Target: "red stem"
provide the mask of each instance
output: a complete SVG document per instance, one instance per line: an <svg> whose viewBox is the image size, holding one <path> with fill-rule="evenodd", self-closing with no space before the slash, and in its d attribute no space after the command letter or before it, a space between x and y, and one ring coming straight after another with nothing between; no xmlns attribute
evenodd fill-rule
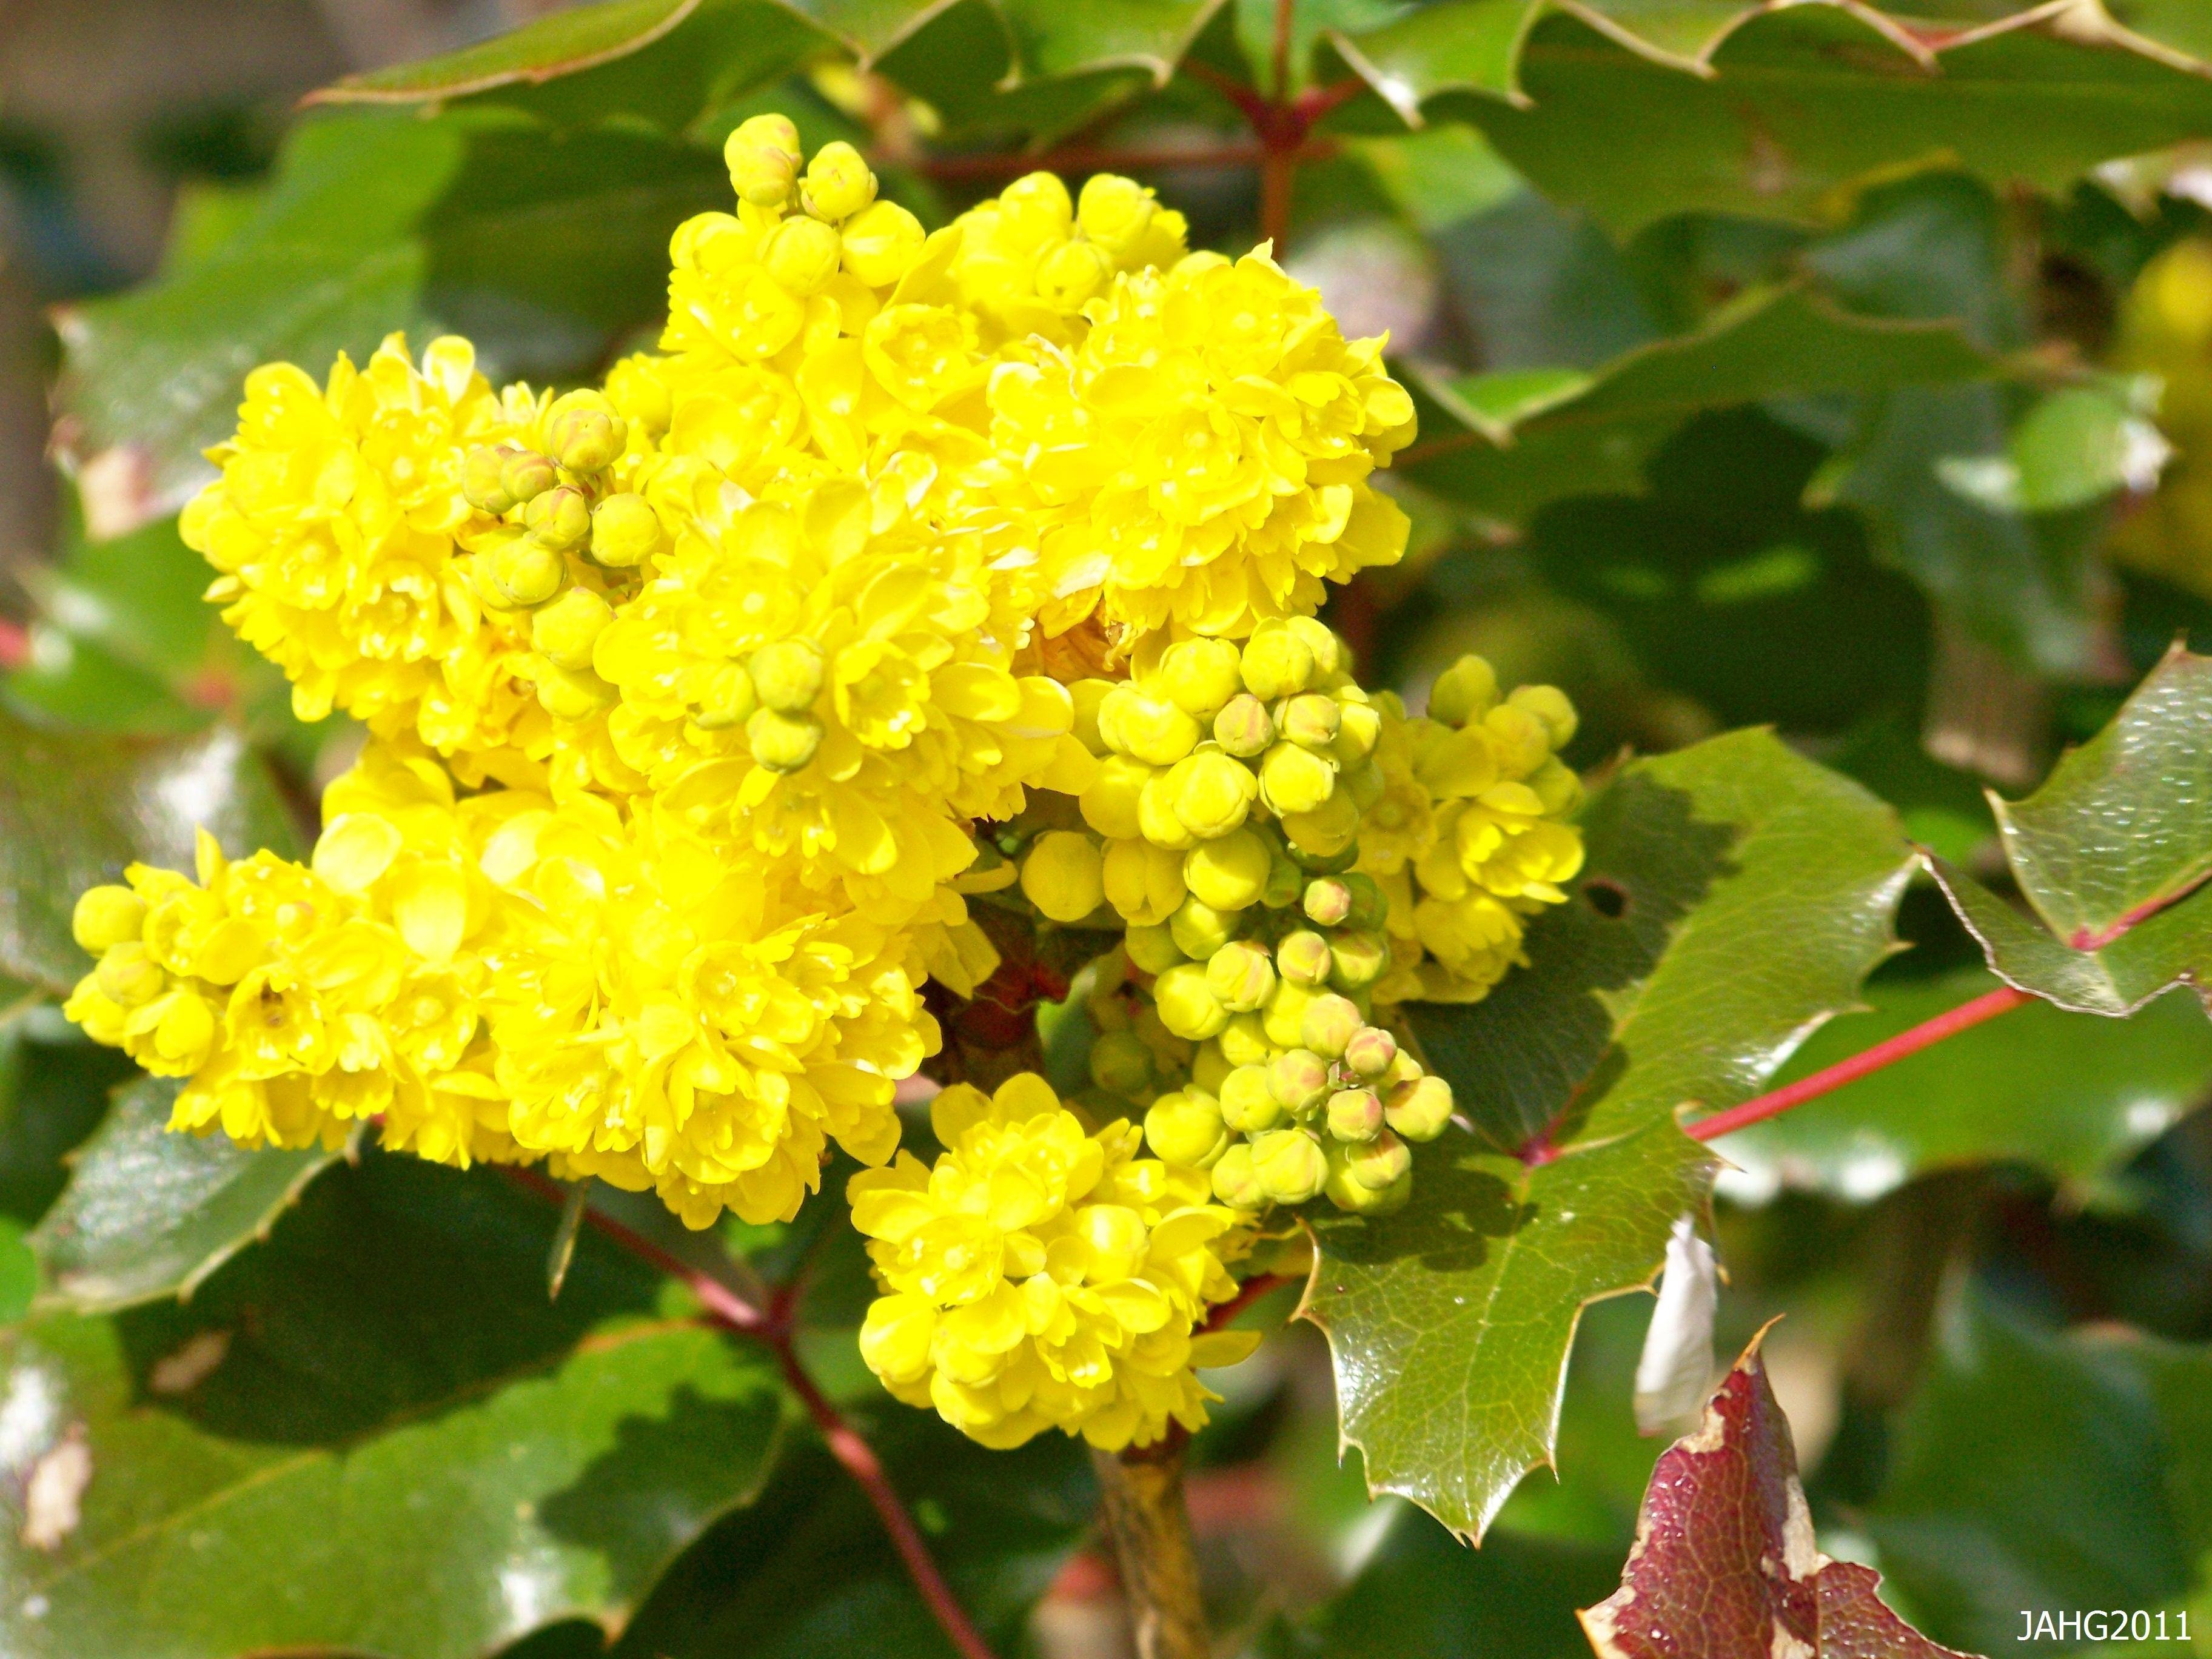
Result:
<svg viewBox="0 0 2212 1659"><path fill-rule="evenodd" d="M1686 1126L1686 1133L1694 1139L1705 1142L1778 1115L1833 1091L1942 1040L2032 1000L2030 994L2004 985L1798 1081Z"/></svg>
<svg viewBox="0 0 2212 1659"><path fill-rule="evenodd" d="M1208 147L1127 148L1107 146L1073 146L1041 154L1018 152L926 158L909 164L934 178L954 179L1018 176L1037 171L1061 173L1139 173L1171 169L1255 166L1262 158L1265 149L1256 142Z"/></svg>
<svg viewBox="0 0 2212 1659"><path fill-rule="evenodd" d="M1207 1333L1224 1328L1246 1309L1271 1291L1289 1281L1284 1275L1265 1273L1255 1274L1243 1282L1235 1296L1212 1309L1202 1328Z"/></svg>
<svg viewBox="0 0 2212 1659"><path fill-rule="evenodd" d="M1291 74L1293 0L1276 0L1273 23L1273 100L1279 106L1288 100Z"/></svg>

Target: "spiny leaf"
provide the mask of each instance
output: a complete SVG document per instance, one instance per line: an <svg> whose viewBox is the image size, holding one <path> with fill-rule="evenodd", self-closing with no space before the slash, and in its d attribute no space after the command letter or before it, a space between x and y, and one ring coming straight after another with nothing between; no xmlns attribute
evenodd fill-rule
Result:
<svg viewBox="0 0 2212 1659"><path fill-rule="evenodd" d="M1638 1534L1619 1591L1581 1615L1598 1659L1767 1659L1784 1652L1812 1659L1942 1659L1954 1655L1916 1632L1879 1601L1876 1573L1862 1564L1833 1561L1819 1553L1787 1421L1771 1391L1755 1339L1707 1404L1703 1425L1661 1455L1644 1501Z"/></svg>
<svg viewBox="0 0 2212 1659"><path fill-rule="evenodd" d="M170 1133L167 1127L178 1084L143 1077L122 1089L100 1127L70 1158L70 1183L28 1236L44 1281L40 1306L86 1313L114 1310L165 1296L188 1295L234 1253L265 1233L271 1224L338 1155L332 1152L240 1148L224 1136Z"/></svg>
<svg viewBox="0 0 2212 1659"><path fill-rule="evenodd" d="M189 740L152 740L48 733L0 714L0 970L56 993L67 992L90 965L71 935L70 919L76 897L86 887L118 880L131 861L188 870L192 867L195 829L205 826L234 857L266 848L291 857L301 853L300 836L264 767L236 732L222 726Z"/></svg>
<svg viewBox="0 0 2212 1659"><path fill-rule="evenodd" d="M1479 1536L1524 1472L1551 1457L1567 1353L1582 1305L1649 1283L1674 1218L1704 1203L1714 1164L1674 1123L1679 1108L1729 1106L1755 1093L1812 1029L1853 1003L1864 974L1894 948L1890 922L1912 860L1893 813L1853 784L1795 755L1768 733L1747 731L1628 767L1587 809L1588 865L1571 898L1530 927L1529 961L1480 1004L1408 1011L1431 1064L1451 1082L1474 1135L1455 1134L1417 1152L1412 1204L1381 1222L1317 1218L1320 1253L1305 1310L1330 1336L1346 1439L1364 1450L1370 1486L1413 1496L1455 1529Z"/></svg>

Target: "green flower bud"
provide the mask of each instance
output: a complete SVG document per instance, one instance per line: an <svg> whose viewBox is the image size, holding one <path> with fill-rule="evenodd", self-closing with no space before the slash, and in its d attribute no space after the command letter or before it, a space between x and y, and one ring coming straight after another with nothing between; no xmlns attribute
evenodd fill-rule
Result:
<svg viewBox="0 0 2212 1659"><path fill-rule="evenodd" d="M72 913L72 935L79 947L94 957L141 937L147 910L147 903L127 886L112 884L92 887L79 896Z"/></svg>
<svg viewBox="0 0 2212 1659"><path fill-rule="evenodd" d="M1187 959L1173 940L1170 927L1164 924L1129 927L1125 936L1125 946L1133 963L1142 971L1156 975Z"/></svg>
<svg viewBox="0 0 2212 1659"><path fill-rule="evenodd" d="M1184 856L1183 879L1192 895L1218 911L1244 910L1257 902L1265 890L1272 864L1267 844L1258 834L1248 828L1199 845Z"/></svg>
<svg viewBox="0 0 2212 1659"><path fill-rule="evenodd" d="M1194 895L1186 898L1171 915L1168 923L1172 939L1179 950L1194 963L1204 963L1237 936L1240 926L1237 914L1212 907Z"/></svg>
<svg viewBox="0 0 2212 1659"><path fill-rule="evenodd" d="M1359 810L1347 790L1340 788L1313 811L1281 814L1282 830L1295 847L1325 855L1348 854L1356 857L1356 841L1359 823Z"/></svg>
<svg viewBox="0 0 2212 1659"><path fill-rule="evenodd" d="M1391 951L1386 936L1370 929L1339 932L1330 941L1329 982L1340 991L1350 993L1363 991L1376 983L1388 969Z"/></svg>
<svg viewBox="0 0 2212 1659"><path fill-rule="evenodd" d="M1371 928L1382 926L1388 916L1389 902L1387 896L1372 877L1353 871L1340 877L1351 896L1350 926L1359 928Z"/></svg>
<svg viewBox="0 0 2212 1659"><path fill-rule="evenodd" d="M1276 1053L1276 1047L1267 1036L1262 1017L1255 1012L1236 1013L1212 1043L1219 1048L1224 1059L1232 1066L1264 1065Z"/></svg>
<svg viewBox="0 0 2212 1659"><path fill-rule="evenodd" d="M1332 751L1341 765L1352 766L1370 758L1379 740L1382 716L1370 703L1339 700L1339 729Z"/></svg>
<svg viewBox="0 0 2212 1659"><path fill-rule="evenodd" d="M509 459L521 453L512 447L494 447L480 446L470 450L464 459L462 490L465 498L477 509L494 515L503 514L515 506L515 499L506 489L503 479Z"/></svg>
<svg viewBox="0 0 2212 1659"><path fill-rule="evenodd" d="M1279 741L1267 750L1260 770L1260 796L1271 811L1284 817L1312 811L1327 801L1334 791L1337 769L1334 761L1291 742Z"/></svg>
<svg viewBox="0 0 2212 1659"><path fill-rule="evenodd" d="M1155 980L1154 999L1162 1023L1171 1034L1195 1042L1217 1035L1227 1024L1231 1014L1212 994L1207 982L1206 969L1194 961L1172 967Z"/></svg>
<svg viewBox="0 0 2212 1659"><path fill-rule="evenodd" d="M1345 1047L1344 1060L1346 1066L1360 1078L1371 1080L1384 1077L1399 1053L1395 1037L1385 1029L1370 1025L1357 1031Z"/></svg>
<svg viewBox="0 0 2212 1659"><path fill-rule="evenodd" d="M1329 1097L1326 1110L1326 1122L1329 1133L1337 1141L1364 1142L1374 1139L1383 1127L1383 1108L1380 1097L1370 1088L1337 1090Z"/></svg>
<svg viewBox="0 0 2212 1659"><path fill-rule="evenodd" d="M839 270L845 254L845 242L837 229L814 218L799 216L784 220L768 237L762 249L761 263L769 276L783 289L802 298L818 291Z"/></svg>
<svg viewBox="0 0 2212 1659"><path fill-rule="evenodd" d="M1302 908L1309 919L1325 927L1334 927L1346 923L1352 911L1352 892L1346 880L1339 877L1322 877L1306 884L1302 899Z"/></svg>
<svg viewBox="0 0 2212 1659"><path fill-rule="evenodd" d="M1553 750L1565 747L1573 738L1578 727L1578 715L1571 701L1556 687L1540 684L1518 687L1507 697L1508 705L1534 716L1547 728Z"/></svg>
<svg viewBox="0 0 2212 1659"><path fill-rule="evenodd" d="M837 140L818 149L808 165L799 187L804 210L819 219L836 223L855 214L875 199L878 182L860 155L851 144Z"/></svg>
<svg viewBox="0 0 2212 1659"><path fill-rule="evenodd" d="M1202 840L1225 836L1244 824L1259 789L1252 770L1225 755L1208 750L1187 756L1171 769L1169 780L1176 816L1192 835Z"/></svg>
<svg viewBox="0 0 2212 1659"><path fill-rule="evenodd" d="M1304 690L1312 680L1315 666L1311 647L1279 622L1264 623L1246 643L1242 654L1241 676L1247 690L1268 703Z"/></svg>
<svg viewBox="0 0 2212 1659"><path fill-rule="evenodd" d="M1134 1097L1152 1085L1155 1071L1152 1053L1142 1039L1131 1030L1103 1032L1093 1043L1089 1058L1089 1073L1095 1085L1109 1093L1120 1097Z"/></svg>
<svg viewBox="0 0 2212 1659"><path fill-rule="evenodd" d="M164 970L152 960L143 943L126 939L109 948L100 958L94 970L95 984L107 999L126 1008L142 1006L161 995L168 982Z"/></svg>
<svg viewBox="0 0 2212 1659"><path fill-rule="evenodd" d="M1111 263L1102 250L1087 241L1072 240L1060 242L1038 261L1034 276L1038 296L1051 306L1069 310L1077 309L1103 289L1113 274Z"/></svg>
<svg viewBox="0 0 2212 1659"><path fill-rule="evenodd" d="M1286 1111L1303 1116L1317 1109L1330 1092L1330 1069L1328 1062L1312 1051L1293 1048L1274 1058L1268 1066L1268 1085L1274 1098Z"/></svg>
<svg viewBox="0 0 2212 1659"><path fill-rule="evenodd" d="M1265 704L1249 693L1240 693L1225 703L1212 721L1212 735L1224 751L1242 760L1263 754L1274 741L1277 733Z"/></svg>
<svg viewBox="0 0 2212 1659"><path fill-rule="evenodd" d="M1234 941L1216 952L1206 965L1208 985L1218 1000L1233 1013L1250 1012L1262 1007L1273 991L1275 978L1273 964L1265 946L1249 941Z"/></svg>
<svg viewBox="0 0 2212 1659"><path fill-rule="evenodd" d="M549 664L537 672L536 690L539 704L558 720L584 720L611 706L618 697L615 688L588 670L575 671Z"/></svg>
<svg viewBox="0 0 2212 1659"><path fill-rule="evenodd" d="M505 458L501 469L500 488L514 504L524 504L555 487L558 481L556 469L551 459L542 454L510 447L501 452Z"/></svg>
<svg viewBox="0 0 2212 1659"><path fill-rule="evenodd" d="M586 474L602 471L622 455L627 442L627 423L608 405L601 394L591 392L570 393L556 404L548 427L549 448L558 464L573 473Z"/></svg>
<svg viewBox="0 0 2212 1659"><path fill-rule="evenodd" d="M1084 183L1076 210L1076 219L1085 235L1117 258L1132 250L1148 229L1156 210L1153 193L1128 179L1111 174L1097 174Z"/></svg>
<svg viewBox="0 0 2212 1659"><path fill-rule="evenodd" d="M1454 1104L1450 1085L1443 1078L1430 1074L1397 1085L1385 1099L1385 1119L1390 1128L1409 1141L1425 1142L1438 1139L1450 1121Z"/></svg>
<svg viewBox="0 0 2212 1659"><path fill-rule="evenodd" d="M600 633L612 619L612 610L603 598L586 587L574 586L535 612L531 625L532 642L538 651L561 669L585 671L592 666L592 648Z"/></svg>
<svg viewBox="0 0 2212 1659"><path fill-rule="evenodd" d="M909 210L896 203L878 200L857 212L842 228L843 269L861 283L873 289L894 285L912 266L927 238L922 225Z"/></svg>
<svg viewBox="0 0 2212 1659"><path fill-rule="evenodd" d="M1145 1141L1155 1155L1169 1164L1204 1170L1211 1168L1228 1149L1229 1139L1221 1108L1214 1099L1194 1091L1166 1093L1155 1101L1145 1115Z"/></svg>
<svg viewBox="0 0 2212 1659"><path fill-rule="evenodd" d="M1104 901L1103 854L1090 836L1077 831L1056 831L1038 837L1023 863L1019 878L1022 890L1047 918L1065 924L1080 921Z"/></svg>
<svg viewBox="0 0 2212 1659"><path fill-rule="evenodd" d="M562 553L584 544L590 533L592 523L591 503L582 491L570 486L559 486L532 497L526 507L523 523L535 542L556 553Z"/></svg>
<svg viewBox="0 0 2212 1659"><path fill-rule="evenodd" d="M1339 1164L1332 1161L1331 1176L1323 1191L1335 1206L1348 1212L1370 1217L1386 1216L1403 1208L1410 1198L1413 1184L1410 1170L1395 1183L1377 1192L1352 1179ZM1349 1150L1366 1151L1365 1147Z"/></svg>
<svg viewBox="0 0 2212 1659"><path fill-rule="evenodd" d="M1352 1036L1366 1024L1358 1009L1349 999L1332 994L1316 998L1304 1010L1300 1025L1303 1045L1325 1058L1334 1060L1342 1056Z"/></svg>
<svg viewBox="0 0 2212 1659"><path fill-rule="evenodd" d="M1314 658L1314 683L1324 685L1334 684L1343 677L1348 666L1348 654L1341 640L1327 626L1311 617L1298 617L1287 619L1284 624L1286 630L1306 645Z"/></svg>
<svg viewBox="0 0 2212 1659"><path fill-rule="evenodd" d="M723 731L748 720L759 705L750 677L741 664L729 663L717 668L708 680L704 698L690 716L695 724L705 731Z"/></svg>
<svg viewBox="0 0 2212 1659"><path fill-rule="evenodd" d="M1200 738L1201 728L1194 718L1164 698L1152 698L1128 684L1118 686L1102 701L1098 715L1102 738L1115 752L1128 755L1155 767L1169 767L1189 753Z"/></svg>
<svg viewBox="0 0 2212 1659"><path fill-rule="evenodd" d="M516 538L497 548L490 556L490 575L494 585L509 608L532 608L553 599L568 583L568 568L561 554L527 537Z"/></svg>
<svg viewBox="0 0 2212 1659"><path fill-rule="evenodd" d="M1280 910L1297 904L1308 878L1304 872L1279 849L1272 849L1268 878L1261 896L1261 905L1270 909Z"/></svg>
<svg viewBox="0 0 2212 1659"><path fill-rule="evenodd" d="M1340 874L1350 870L1358 859L1358 848L1342 848L1326 854L1316 852L1291 841L1287 847L1288 856L1297 868L1311 876Z"/></svg>
<svg viewBox="0 0 2212 1659"><path fill-rule="evenodd" d="M1221 1203L1242 1211L1255 1212L1266 1208L1268 1199L1257 1177L1249 1146L1241 1142L1231 1145L1210 1170L1212 1194Z"/></svg>
<svg viewBox="0 0 2212 1659"><path fill-rule="evenodd" d="M811 708L822 688L825 666L823 651L811 639L793 638L771 641L753 653L747 664L757 696L764 708L787 714L801 714Z"/></svg>
<svg viewBox="0 0 2212 1659"><path fill-rule="evenodd" d="M760 708L746 721L746 740L753 762L765 769L781 774L793 773L805 767L814 757L823 734L821 723L809 716L790 714L769 708Z"/></svg>
<svg viewBox="0 0 2212 1659"><path fill-rule="evenodd" d="M800 157L799 138L793 123L781 115L762 115L740 123L726 141L724 156L738 198L762 208L780 208L785 204L797 177Z"/></svg>
<svg viewBox="0 0 2212 1659"><path fill-rule="evenodd" d="M1253 1171L1263 1193L1276 1203L1293 1206L1307 1202L1319 1194L1328 1176L1328 1161L1318 1137L1307 1129L1292 1127L1267 1132L1250 1141Z"/></svg>
<svg viewBox="0 0 2212 1659"><path fill-rule="evenodd" d="M1310 692L1293 696L1285 704L1280 726L1281 735L1291 743L1316 750L1330 750L1340 732L1340 714L1337 700L1324 694Z"/></svg>
<svg viewBox="0 0 2212 1659"><path fill-rule="evenodd" d="M1285 937L1276 949L1276 968L1279 975L1295 984L1310 988L1319 987L1328 980L1333 958L1329 941L1319 933L1302 928Z"/></svg>
<svg viewBox="0 0 2212 1659"><path fill-rule="evenodd" d="M1449 726L1462 727L1485 714L1497 702L1498 684L1495 672L1485 659L1470 654L1464 655L1437 678L1429 694L1428 716Z"/></svg>
<svg viewBox="0 0 2212 1659"><path fill-rule="evenodd" d="M1409 1149L1386 1131L1365 1144L1337 1145L1328 1149L1330 1172L1324 1191L1340 1208L1357 1213L1373 1215L1388 1213L1402 1206L1410 1194L1413 1180Z"/></svg>
<svg viewBox="0 0 2212 1659"><path fill-rule="evenodd" d="M1289 1121L1290 1112L1271 1091L1267 1066L1250 1063L1231 1071L1221 1084L1219 1101L1224 1121L1229 1128L1250 1136L1282 1127Z"/></svg>
<svg viewBox="0 0 2212 1659"><path fill-rule="evenodd" d="M1239 650L1230 641L1208 638L1193 638L1170 646L1163 654L1158 673L1148 681L1147 688L1158 693L1200 721L1209 721L1242 690Z"/></svg>
<svg viewBox="0 0 2212 1659"><path fill-rule="evenodd" d="M642 496L633 493L618 493L605 498L592 509L589 556L604 567L625 569L635 568L659 549L663 534L658 516Z"/></svg>
<svg viewBox="0 0 2212 1659"><path fill-rule="evenodd" d="M1387 780L1379 764L1371 757L1347 765L1340 762L1340 787L1348 793L1352 805L1358 812L1364 814L1372 810L1380 801L1387 790Z"/></svg>

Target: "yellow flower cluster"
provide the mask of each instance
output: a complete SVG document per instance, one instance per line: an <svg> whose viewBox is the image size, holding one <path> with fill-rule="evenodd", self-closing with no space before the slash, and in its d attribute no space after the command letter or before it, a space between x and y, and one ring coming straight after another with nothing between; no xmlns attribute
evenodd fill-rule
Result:
<svg viewBox="0 0 2212 1659"><path fill-rule="evenodd" d="M1138 1156L1139 1132L1119 1120L1093 1132L1035 1074L1020 1073L988 1097L965 1085L946 1089L932 1102L933 1128L945 1151L932 1169L904 1152L892 1167L854 1176L848 1191L884 1294L870 1306L860 1338L864 1359L897 1398L928 1407L984 1444L1009 1448L1054 1427L1111 1451L1158 1440L1173 1423L1195 1431L1212 1395L1197 1381L1195 1369L1235 1363L1251 1350L1252 1333L1202 1331L1208 1307L1236 1293L1228 1268L1250 1249L1251 1230L1232 1212L1211 1203L1204 1175Z"/></svg>
<svg viewBox="0 0 2212 1659"><path fill-rule="evenodd" d="M2179 241L2146 264L2124 303L2116 358L2121 369L2158 377L2158 428L2174 445L2174 456L2160 474L2154 495L2115 523L2109 544L2121 562L2204 595L2212 595L2212 240L2198 236Z"/></svg>

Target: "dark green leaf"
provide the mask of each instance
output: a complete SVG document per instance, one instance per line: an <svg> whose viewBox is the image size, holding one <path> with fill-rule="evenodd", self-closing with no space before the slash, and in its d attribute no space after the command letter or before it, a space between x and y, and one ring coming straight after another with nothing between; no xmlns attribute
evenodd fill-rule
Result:
<svg viewBox="0 0 2212 1659"><path fill-rule="evenodd" d="M261 1236L337 1153L239 1148L222 1134L171 1133L166 1127L178 1085L174 1082L144 1078L122 1090L102 1127L70 1158L70 1183L29 1236L42 1271L42 1307L100 1312L172 1294L187 1296L236 1251Z"/></svg>
<svg viewBox="0 0 2212 1659"><path fill-rule="evenodd" d="M1471 1007L1418 1006L1411 1015L1431 1063L1450 1080L1475 1131L1419 1149L1410 1207L1377 1224L1328 1216L1314 1224L1321 1249L1307 1310L1330 1334L1346 1437L1364 1452L1371 1486L1414 1497L1456 1530L1479 1535L1525 1471L1551 1457L1565 1364L1582 1305L1649 1282L1674 1219L1703 1206L1714 1163L1675 1126L1680 1108L1721 1109L1753 1095L1812 1029L1853 1003L1865 973L1894 948L1890 923L1911 861L1893 815L1855 785L1796 756L1767 733L1749 731L1630 766L1594 800L1584 817L1589 860L1572 898L1531 925L1527 967Z"/></svg>
<svg viewBox="0 0 2212 1659"><path fill-rule="evenodd" d="M118 880L131 861L187 870L192 868L195 829L204 826L233 857L266 848L289 857L301 855L301 836L265 768L235 732L223 726L185 741L49 734L0 714L0 969L58 993L69 989L89 965L70 934L70 916L76 897L88 886Z"/></svg>
<svg viewBox="0 0 2212 1659"><path fill-rule="evenodd" d="M484 1170L471 1176L374 1155L317 1183L264 1248L236 1258L185 1304L161 1303L109 1317L46 1316L0 1339L5 1395L20 1430L9 1442L0 1647L29 1659L228 1659L241 1652L326 1649L428 1659L465 1659L554 1620L622 1620L679 1548L760 1482L779 1416L778 1392L766 1357L691 1321L654 1316L663 1288L647 1270L586 1237L561 1303L547 1304L541 1270L555 1212ZM54 1457L77 1461L82 1516L26 1538L25 1491Z"/></svg>

